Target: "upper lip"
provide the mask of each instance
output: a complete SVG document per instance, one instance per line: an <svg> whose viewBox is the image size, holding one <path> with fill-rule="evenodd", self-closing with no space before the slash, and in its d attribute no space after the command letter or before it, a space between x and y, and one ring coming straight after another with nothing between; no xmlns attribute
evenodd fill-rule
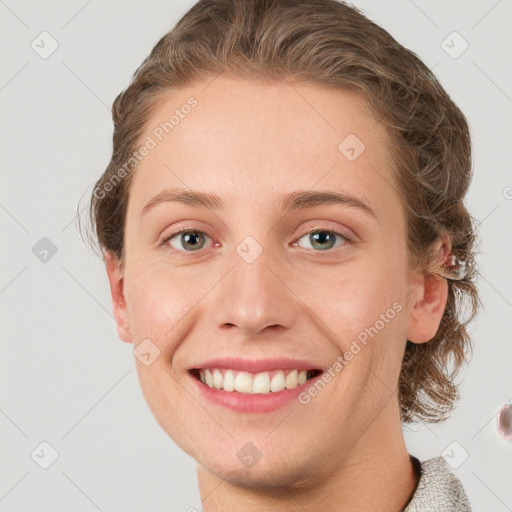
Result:
<svg viewBox="0 0 512 512"><path fill-rule="evenodd" d="M323 370L312 362L303 359L281 358L270 358L254 360L255 359L246 359L234 357L225 357L212 359L201 363L190 369L205 369L209 368L230 369L257 373L258 372L269 371L283 369L312 370Z"/></svg>

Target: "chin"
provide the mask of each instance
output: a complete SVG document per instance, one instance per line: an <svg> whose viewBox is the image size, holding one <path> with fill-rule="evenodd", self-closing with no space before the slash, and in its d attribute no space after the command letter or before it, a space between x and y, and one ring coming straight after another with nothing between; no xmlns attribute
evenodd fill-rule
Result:
<svg viewBox="0 0 512 512"><path fill-rule="evenodd" d="M298 475L303 472L300 468L292 471L292 468L285 468L279 469L272 466L266 467L263 465L258 468L254 467L250 469L246 468L234 467L229 471L217 472L216 475L234 485L264 490L274 489L278 490L284 487L288 488L299 486L304 486L305 479L303 474L299 480Z"/></svg>
<svg viewBox="0 0 512 512"><path fill-rule="evenodd" d="M198 463L202 470L214 474L220 479L235 485L265 490L272 489L280 490L284 487L298 489L316 485L316 480L321 479L320 475L325 463L317 465L312 463L293 449L288 450L284 453L277 453L272 449L266 457L262 454L260 459L255 462L246 459L247 466L239 460L244 458L242 454L238 457L239 453L224 446L218 448L216 453L207 453L207 457L199 458L195 452L191 454ZM211 452L211 446L205 450Z"/></svg>

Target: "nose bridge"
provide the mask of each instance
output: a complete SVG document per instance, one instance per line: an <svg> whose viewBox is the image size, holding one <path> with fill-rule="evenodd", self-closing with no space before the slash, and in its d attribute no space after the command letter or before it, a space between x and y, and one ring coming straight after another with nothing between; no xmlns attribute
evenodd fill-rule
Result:
<svg viewBox="0 0 512 512"><path fill-rule="evenodd" d="M235 249L230 259L231 270L221 284L213 310L214 322L216 326L221 327L227 325L236 326L250 334L257 335L270 326L279 326L288 328L293 325L296 305L293 299L293 295L282 281L278 259L271 256L270 249L263 248L253 237L247 237Z"/></svg>

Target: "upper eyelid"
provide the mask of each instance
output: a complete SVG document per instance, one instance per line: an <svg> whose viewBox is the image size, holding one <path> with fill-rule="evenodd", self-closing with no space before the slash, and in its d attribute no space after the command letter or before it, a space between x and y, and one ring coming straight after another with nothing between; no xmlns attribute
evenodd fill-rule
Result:
<svg viewBox="0 0 512 512"><path fill-rule="evenodd" d="M170 240L175 237L183 233L187 232L196 233L200 233L205 235L213 241L213 237L208 233L208 231L200 228L188 227L184 227L170 233L164 236L162 240L157 245L164 246L168 246ZM177 251L180 252L195 252L193 251Z"/></svg>
<svg viewBox="0 0 512 512"><path fill-rule="evenodd" d="M347 242L352 242L353 238L349 235L340 232L339 230L325 226L318 225L307 229L304 233L299 236L294 238L293 242L294 244L299 240L305 236L313 232L320 231L332 232L343 238ZM168 243L170 239L185 232L200 233L205 235L213 241L213 238L208 231L201 228L185 227L172 232L168 235L166 235L160 243L164 245ZM193 251L178 251L181 252L195 252Z"/></svg>
<svg viewBox="0 0 512 512"><path fill-rule="evenodd" d="M315 226L307 229L305 233L299 236L299 238L301 238L307 234L317 231L323 231L332 232L337 234L347 239L347 240L351 240L351 237L347 234L342 233L341 230L339 230L325 226Z"/></svg>

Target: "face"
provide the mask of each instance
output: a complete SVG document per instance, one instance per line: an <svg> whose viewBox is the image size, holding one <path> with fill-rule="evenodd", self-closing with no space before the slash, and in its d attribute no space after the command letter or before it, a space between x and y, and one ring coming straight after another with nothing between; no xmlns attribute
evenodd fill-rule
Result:
<svg viewBox="0 0 512 512"><path fill-rule="evenodd" d="M155 418L170 437L208 471L232 481L257 483L305 481L331 473L340 463L380 447L382 436L399 424L396 389L406 339L421 343L434 335L444 304L418 273L408 269L404 212L399 200L383 128L367 111L363 99L356 93L303 84L264 84L218 78L206 87L206 83L168 94L148 123L141 142L155 141L136 169L130 190L125 233L126 260L122 269L109 260L108 269L120 337L144 356L135 360L143 393Z"/></svg>

